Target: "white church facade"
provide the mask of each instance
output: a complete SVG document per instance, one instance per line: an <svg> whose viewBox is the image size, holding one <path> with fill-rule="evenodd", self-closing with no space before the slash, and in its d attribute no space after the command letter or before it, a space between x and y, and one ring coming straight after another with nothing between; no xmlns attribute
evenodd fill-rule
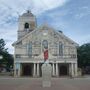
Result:
<svg viewBox="0 0 90 90"><path fill-rule="evenodd" d="M78 44L73 41L63 34L63 32L55 30L54 28L49 26L50 25L44 24L37 28L36 17L29 11L19 17L18 35L18 37L17 41L13 43L14 49L14 76L18 77L23 76L37 77L41 77L42 75L41 67L44 62L44 49L47 49L48 51L48 58L50 65L51 63L52 69L52 77L69 76L77 77L77 48Z"/></svg>

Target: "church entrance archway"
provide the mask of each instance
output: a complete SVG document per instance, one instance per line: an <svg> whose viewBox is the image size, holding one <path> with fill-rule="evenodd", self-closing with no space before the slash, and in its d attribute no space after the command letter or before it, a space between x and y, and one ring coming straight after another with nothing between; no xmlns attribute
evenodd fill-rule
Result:
<svg viewBox="0 0 90 90"><path fill-rule="evenodd" d="M23 64L22 67L22 76L32 76L32 65L30 64Z"/></svg>
<svg viewBox="0 0 90 90"><path fill-rule="evenodd" d="M68 74L68 66L66 65L61 65L59 69L59 75L62 76L67 76Z"/></svg>

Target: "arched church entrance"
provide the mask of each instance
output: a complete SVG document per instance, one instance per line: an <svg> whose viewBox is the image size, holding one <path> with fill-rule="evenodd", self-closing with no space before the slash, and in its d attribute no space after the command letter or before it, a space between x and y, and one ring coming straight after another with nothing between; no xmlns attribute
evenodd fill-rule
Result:
<svg viewBox="0 0 90 90"><path fill-rule="evenodd" d="M22 76L32 76L32 65L30 64L23 64L22 67Z"/></svg>
<svg viewBox="0 0 90 90"><path fill-rule="evenodd" d="M59 76L67 76L68 74L68 66L66 65L61 65L59 68Z"/></svg>

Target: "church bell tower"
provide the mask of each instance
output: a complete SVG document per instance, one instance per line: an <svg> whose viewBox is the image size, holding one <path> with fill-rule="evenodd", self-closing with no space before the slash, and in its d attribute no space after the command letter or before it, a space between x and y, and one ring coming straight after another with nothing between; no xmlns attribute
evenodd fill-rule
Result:
<svg viewBox="0 0 90 90"><path fill-rule="evenodd" d="M36 25L36 20L35 16L31 13L32 12L28 10L27 12L23 14L19 17L19 21L18 34L18 39L19 39L29 33L35 29L37 24Z"/></svg>

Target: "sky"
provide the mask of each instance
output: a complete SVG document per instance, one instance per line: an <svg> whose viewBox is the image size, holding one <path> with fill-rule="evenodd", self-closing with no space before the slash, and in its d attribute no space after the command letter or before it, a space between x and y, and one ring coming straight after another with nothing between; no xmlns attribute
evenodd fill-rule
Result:
<svg viewBox="0 0 90 90"><path fill-rule="evenodd" d="M27 10L31 10L31 12L35 15L37 19L37 23L39 26L46 22L52 27L59 31L59 30L63 31L63 33L74 41L81 45L85 43L89 43L90 41L90 0L16 0L0 0L0 39L3 38L5 40L6 44L6 48L8 48L9 53L13 54L14 53L14 49L12 45L12 43L16 41L17 39L18 21L19 16L26 12Z"/></svg>

